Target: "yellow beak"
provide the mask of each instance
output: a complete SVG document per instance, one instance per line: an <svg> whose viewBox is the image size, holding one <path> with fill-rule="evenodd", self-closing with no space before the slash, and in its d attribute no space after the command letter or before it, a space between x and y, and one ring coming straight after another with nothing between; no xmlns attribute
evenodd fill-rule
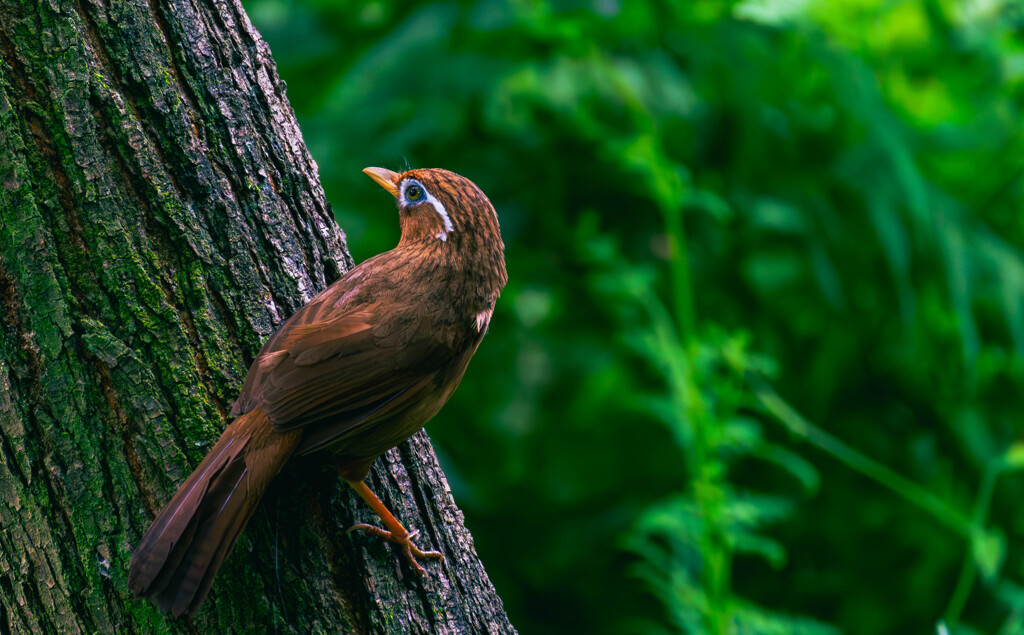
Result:
<svg viewBox="0 0 1024 635"><path fill-rule="evenodd" d="M401 175L384 168L376 167L366 167L363 171L377 183L394 197L398 198L398 185Z"/></svg>

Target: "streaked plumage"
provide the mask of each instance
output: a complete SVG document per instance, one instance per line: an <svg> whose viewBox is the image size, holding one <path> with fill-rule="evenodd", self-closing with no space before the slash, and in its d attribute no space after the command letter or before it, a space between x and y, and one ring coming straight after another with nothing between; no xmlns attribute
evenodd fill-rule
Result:
<svg viewBox="0 0 1024 635"><path fill-rule="evenodd" d="M129 589L173 613L194 612L205 598L217 570L233 546L268 485L291 456L324 450L334 453L341 474L381 514L391 539L401 545L417 570L416 556L431 556L415 548L405 531L361 482L376 457L409 437L439 410L455 390L485 332L497 298L507 279L496 213L484 194L467 179L442 169L413 170L400 174L370 167L366 172L397 198L402 234L398 247L361 263L298 311L269 339L252 365L231 414L239 415L156 519L132 555Z"/></svg>

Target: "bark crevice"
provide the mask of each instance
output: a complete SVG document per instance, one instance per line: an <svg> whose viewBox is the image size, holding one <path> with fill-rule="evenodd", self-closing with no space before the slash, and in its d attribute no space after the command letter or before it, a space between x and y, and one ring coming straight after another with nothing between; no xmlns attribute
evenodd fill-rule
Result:
<svg viewBox="0 0 1024 635"><path fill-rule="evenodd" d="M0 633L174 632L187 633L263 630L374 633L515 633L477 557L425 436L418 433L402 451L392 450L372 470L374 490L447 559L420 581L393 549L365 536L345 534L355 512L369 521L362 503L320 462L287 467L218 577L206 606L194 619L171 619L126 593L127 569L132 549L153 516L220 433L249 363L276 325L352 265L267 48L235 0L121 0L112 4L78 0L71 3L0 0L0 492Z"/></svg>

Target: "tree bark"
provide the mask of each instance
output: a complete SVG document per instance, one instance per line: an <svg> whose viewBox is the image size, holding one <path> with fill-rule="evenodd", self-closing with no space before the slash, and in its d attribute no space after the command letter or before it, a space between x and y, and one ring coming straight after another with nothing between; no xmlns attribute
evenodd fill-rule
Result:
<svg viewBox="0 0 1024 635"><path fill-rule="evenodd" d="M326 461L311 460L284 469L220 573L204 608L193 618L171 619L126 592L127 569L133 547L154 515L218 437L252 357L280 322L351 266L342 232L336 226L268 51L236 0L0 0L0 512L0 633L199 632L514 633L485 573L424 434L379 459L369 484L407 525L421 530L420 546L442 550L444 562L426 562L430 576L421 580L386 542L344 532L354 522L375 520L367 507L339 481Z"/></svg>

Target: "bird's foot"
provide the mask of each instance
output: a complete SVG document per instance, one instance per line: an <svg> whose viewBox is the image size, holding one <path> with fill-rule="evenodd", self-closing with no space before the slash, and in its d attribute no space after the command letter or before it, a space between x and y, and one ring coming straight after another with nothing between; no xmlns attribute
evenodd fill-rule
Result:
<svg viewBox="0 0 1024 635"><path fill-rule="evenodd" d="M347 534L357 530L362 530L367 534L385 539L399 546L414 570L421 576L426 576L426 571L418 562L418 558L443 559L443 554L436 551L424 551L414 544L413 539L419 532L416 530L410 533L403 530L402 532L389 531L373 525L360 523L348 528Z"/></svg>

